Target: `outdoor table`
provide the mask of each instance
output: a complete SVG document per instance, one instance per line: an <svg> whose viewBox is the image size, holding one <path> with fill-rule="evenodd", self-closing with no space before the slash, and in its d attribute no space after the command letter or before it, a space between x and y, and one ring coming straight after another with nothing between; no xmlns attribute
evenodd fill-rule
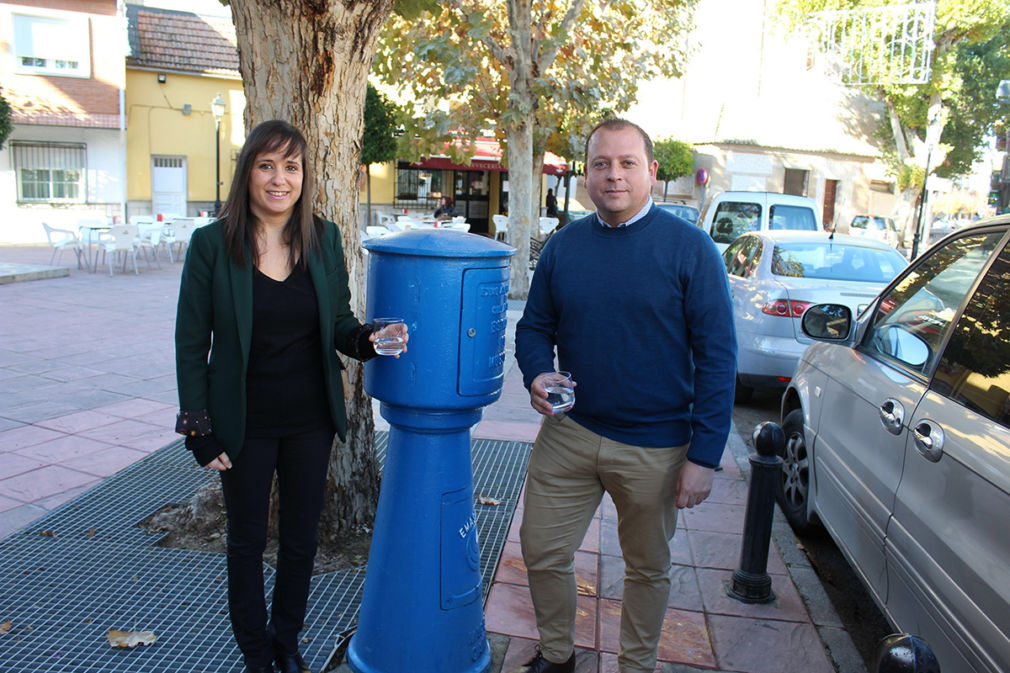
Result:
<svg viewBox="0 0 1010 673"><path fill-rule="evenodd" d="M97 268L97 253L94 252L94 245L99 242L103 233L107 232L113 227L110 223L97 220L79 221L78 228L81 234L81 241L84 252L83 256L85 266L90 272L95 272ZM92 259L94 254L94 262Z"/></svg>

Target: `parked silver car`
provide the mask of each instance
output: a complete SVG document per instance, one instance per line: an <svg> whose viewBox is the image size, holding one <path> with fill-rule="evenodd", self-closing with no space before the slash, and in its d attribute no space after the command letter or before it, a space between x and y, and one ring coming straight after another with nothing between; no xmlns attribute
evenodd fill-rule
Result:
<svg viewBox="0 0 1010 673"><path fill-rule="evenodd" d="M796 529L822 522L896 629L922 635L935 651L944 672L1006 672L1010 663L1010 539L1006 524L1010 504L1010 217L1002 217L956 231L925 253L893 281L858 319L842 304L809 307L802 320L803 331L820 342L807 349L782 400L783 427L787 437L778 498L787 517Z"/></svg>
<svg viewBox="0 0 1010 673"><path fill-rule="evenodd" d="M800 319L805 309L814 304L832 302L845 304L855 313L865 307L907 264L905 257L881 241L813 231L772 230L746 233L734 240L723 254L730 282L738 347L736 396L738 401L747 401L756 386L784 388L791 378L802 354L813 341L801 332Z"/></svg>
<svg viewBox="0 0 1010 673"><path fill-rule="evenodd" d="M855 236L863 236L880 240L895 248L899 247L901 237L893 218L873 215L856 215L852 220L848 230L849 234Z"/></svg>
<svg viewBox="0 0 1010 673"><path fill-rule="evenodd" d="M699 211L696 207L688 205L682 201L676 202L656 202L656 207L666 210L692 224L697 224L700 215Z"/></svg>

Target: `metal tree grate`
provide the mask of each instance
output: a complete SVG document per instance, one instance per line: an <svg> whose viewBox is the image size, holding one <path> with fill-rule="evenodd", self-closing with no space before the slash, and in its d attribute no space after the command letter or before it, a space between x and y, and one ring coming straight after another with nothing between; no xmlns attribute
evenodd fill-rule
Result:
<svg viewBox="0 0 1010 673"><path fill-rule="evenodd" d="M217 478L216 473L199 467L181 439L164 447L102 482L101 484L34 522L19 533L26 534L50 533L59 538L86 538L110 542L155 544L164 536L151 533L137 526L138 522L166 504L184 503L200 488Z"/></svg>
<svg viewBox="0 0 1010 673"><path fill-rule="evenodd" d="M158 535L147 535L135 524L165 504L184 501L215 476L195 466L190 455L176 441L123 471L0 543L0 622L11 621L10 631L0 638L0 673L159 673L178 670L199 673L240 673L242 659L232 636L227 613L226 562L223 554L157 547ZM472 443L475 494L500 501L498 505L476 505L483 590L485 600L510 526L525 475L530 444L475 439ZM303 638L302 654L315 671L325 668L357 619L365 572L343 571L314 576ZM105 639L108 629L154 631L159 639L154 645L127 650L111 648ZM376 433L377 456L383 461L389 433ZM273 568L264 566L268 596L272 589Z"/></svg>

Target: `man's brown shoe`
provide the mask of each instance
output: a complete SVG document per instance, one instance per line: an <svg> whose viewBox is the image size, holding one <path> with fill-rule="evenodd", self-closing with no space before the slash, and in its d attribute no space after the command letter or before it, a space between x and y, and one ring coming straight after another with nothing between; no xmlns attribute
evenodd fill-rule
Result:
<svg viewBox="0 0 1010 673"><path fill-rule="evenodd" d="M522 673L574 673L575 667L575 655L574 651L567 661L563 663L552 663L544 658L538 646L536 654L525 666Z"/></svg>

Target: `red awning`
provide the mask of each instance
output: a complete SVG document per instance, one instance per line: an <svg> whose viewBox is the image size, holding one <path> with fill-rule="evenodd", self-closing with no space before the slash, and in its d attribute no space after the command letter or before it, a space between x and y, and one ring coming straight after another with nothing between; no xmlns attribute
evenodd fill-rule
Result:
<svg viewBox="0 0 1010 673"><path fill-rule="evenodd" d="M469 165L455 163L449 158L445 156L428 157L410 165L415 168L425 168L439 170L484 171L502 172L506 170L501 163L502 150L500 145L494 138L478 138L475 143L475 153ZM563 176L568 168L564 158L547 151L544 159L543 174Z"/></svg>

